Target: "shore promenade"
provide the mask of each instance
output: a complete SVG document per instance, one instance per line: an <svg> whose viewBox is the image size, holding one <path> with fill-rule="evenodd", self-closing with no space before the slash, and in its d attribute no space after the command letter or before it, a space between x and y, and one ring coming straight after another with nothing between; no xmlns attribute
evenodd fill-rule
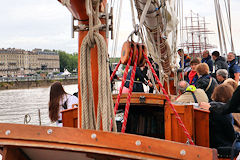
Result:
<svg viewBox="0 0 240 160"><path fill-rule="evenodd" d="M76 76L72 76L48 77L43 77L30 76L26 77L1 77L0 80L0 90L11 89L23 89L39 87L49 87L52 83L56 81L60 81L63 85L73 84L77 84L78 82L78 77Z"/></svg>

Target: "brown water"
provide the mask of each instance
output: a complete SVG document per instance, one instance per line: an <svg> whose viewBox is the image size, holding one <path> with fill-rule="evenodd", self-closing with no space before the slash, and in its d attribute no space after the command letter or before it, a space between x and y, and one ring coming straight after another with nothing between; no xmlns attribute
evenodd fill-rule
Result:
<svg viewBox="0 0 240 160"><path fill-rule="evenodd" d="M39 125L39 123L38 109L40 109L41 117L41 121L42 125L56 125L51 123L48 117L48 107L49 95L50 87L46 88L38 88L26 89L8 90L4 90L0 91L0 123L14 123L23 124L25 115L29 115L27 119L28 121L31 117L29 124ZM77 84L73 85L65 85L64 88L66 92L72 94L78 90L77 85Z"/></svg>

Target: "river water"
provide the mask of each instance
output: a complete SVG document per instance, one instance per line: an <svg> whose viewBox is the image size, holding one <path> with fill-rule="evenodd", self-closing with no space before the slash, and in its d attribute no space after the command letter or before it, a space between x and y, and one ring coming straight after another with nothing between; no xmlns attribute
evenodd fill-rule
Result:
<svg viewBox="0 0 240 160"><path fill-rule="evenodd" d="M30 120L29 124L39 125L39 116L38 111L40 108L41 121L42 125L49 126L49 125L54 127L55 123L51 123L48 117L48 103L49 99L50 87L46 87L48 88L37 88L27 89L5 90L1 90L0 93L0 123L13 123L24 124L24 119L25 115L29 115L26 120L28 121ZM78 91L77 83L73 85L65 85L64 88L66 92L72 94Z"/></svg>

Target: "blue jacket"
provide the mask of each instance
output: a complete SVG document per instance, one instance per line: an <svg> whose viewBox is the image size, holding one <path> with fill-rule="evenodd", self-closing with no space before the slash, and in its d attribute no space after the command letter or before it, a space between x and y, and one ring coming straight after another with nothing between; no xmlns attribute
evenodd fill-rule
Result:
<svg viewBox="0 0 240 160"><path fill-rule="evenodd" d="M191 58L186 54L184 54L184 68L188 67L189 65L190 67L190 62ZM180 64L180 68L182 68L182 63L180 58L179 66Z"/></svg>
<svg viewBox="0 0 240 160"><path fill-rule="evenodd" d="M204 58L200 61L203 63L207 63L209 67L210 72L214 71L213 70L213 61L211 60L211 56L210 55L206 58Z"/></svg>
<svg viewBox="0 0 240 160"><path fill-rule="evenodd" d="M240 71L239 67L235 59L230 62L228 62L229 72L229 77L233 79L235 78L234 73L239 73Z"/></svg>

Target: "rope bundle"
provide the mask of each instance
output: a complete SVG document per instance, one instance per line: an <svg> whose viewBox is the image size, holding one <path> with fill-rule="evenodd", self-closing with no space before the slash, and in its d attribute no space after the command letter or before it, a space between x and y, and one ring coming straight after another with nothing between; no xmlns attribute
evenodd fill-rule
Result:
<svg viewBox="0 0 240 160"><path fill-rule="evenodd" d="M99 1L97 3L96 11L93 10L92 4L92 0L86 0L86 9L89 16L89 30L88 34L84 38L80 50L81 57L80 60L80 68L81 70L80 75L80 79L82 110L82 128L87 129L95 129L99 130L101 125L102 120L102 127L104 131L110 131L110 122L113 121L113 130L116 131L116 124L114 116L113 107L113 102L111 92L109 69L107 61L107 46L105 40L102 35L97 32L101 23L98 17ZM96 119L95 112L95 106L94 102L92 81L91 62L91 55L90 50L97 44L98 58L98 96L97 115Z"/></svg>

